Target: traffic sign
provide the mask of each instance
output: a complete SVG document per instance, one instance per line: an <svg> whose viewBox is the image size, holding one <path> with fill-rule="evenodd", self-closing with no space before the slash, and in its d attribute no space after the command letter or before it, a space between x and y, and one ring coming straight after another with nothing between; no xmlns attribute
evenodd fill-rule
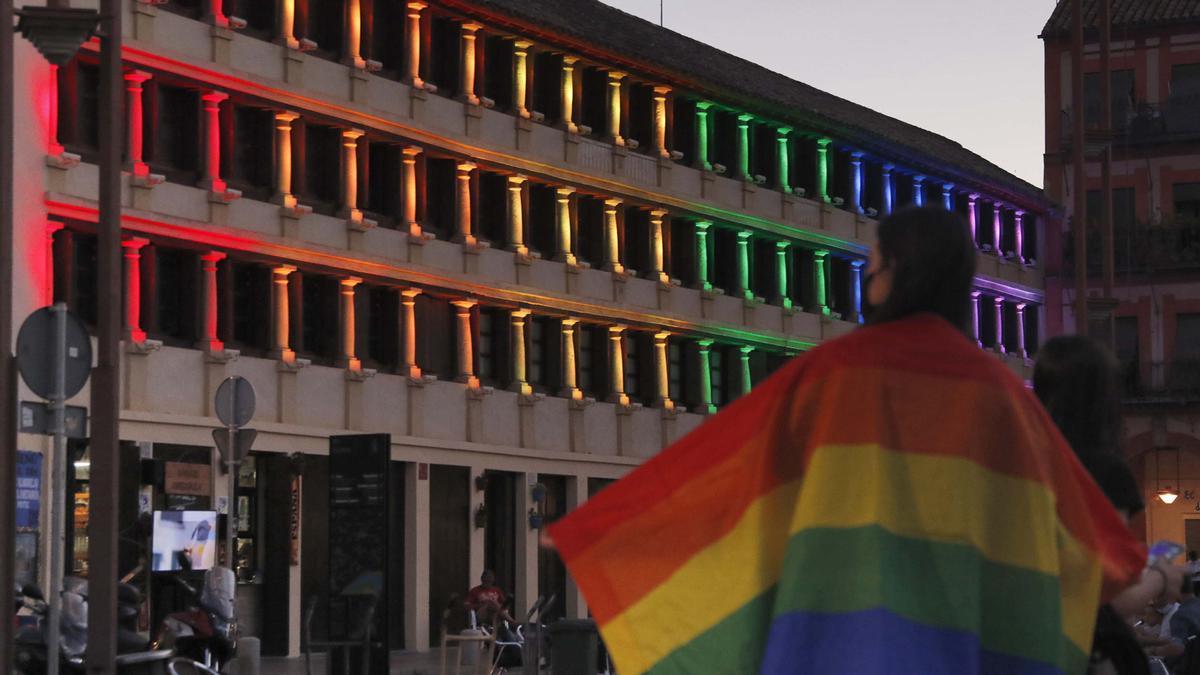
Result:
<svg viewBox="0 0 1200 675"><path fill-rule="evenodd" d="M238 428L233 431L233 440L234 446L233 463L239 463L245 459L256 438L257 430L249 428ZM212 429L213 438L224 462L230 462L229 445L230 431L226 429Z"/></svg>
<svg viewBox="0 0 1200 675"><path fill-rule="evenodd" d="M44 399L55 399L55 383L56 321L58 312L50 307L43 307L32 313L21 326L17 341L17 364L23 380L36 395ZM92 350L90 338L85 325L79 317L63 308L62 312L65 316L66 347L64 368L65 374L63 398L68 399L78 394L90 376L92 365Z"/></svg>
<svg viewBox="0 0 1200 675"><path fill-rule="evenodd" d="M224 380L219 387L215 395L215 410L217 416L226 427L241 427L248 423L253 417L256 405L256 399L254 390L250 382L241 376L232 376Z"/></svg>
<svg viewBox="0 0 1200 675"><path fill-rule="evenodd" d="M19 430L24 433L50 435L54 434L53 412L46 403L34 401L20 401L20 421ZM64 433L67 438L87 438L87 408L80 406L64 406Z"/></svg>

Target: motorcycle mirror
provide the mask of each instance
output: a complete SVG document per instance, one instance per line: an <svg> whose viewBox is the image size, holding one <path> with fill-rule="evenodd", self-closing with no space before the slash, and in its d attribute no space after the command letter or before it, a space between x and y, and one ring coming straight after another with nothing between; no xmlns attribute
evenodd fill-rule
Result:
<svg viewBox="0 0 1200 675"><path fill-rule="evenodd" d="M27 584L22 590L23 595L24 595L35 600L44 601L44 595L41 589L35 584Z"/></svg>

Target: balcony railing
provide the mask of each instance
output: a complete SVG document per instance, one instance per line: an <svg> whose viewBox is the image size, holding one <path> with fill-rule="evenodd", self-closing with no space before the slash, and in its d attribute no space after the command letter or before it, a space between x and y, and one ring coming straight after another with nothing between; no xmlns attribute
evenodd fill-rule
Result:
<svg viewBox="0 0 1200 675"><path fill-rule="evenodd" d="M1200 139L1200 101L1181 100L1171 102L1154 104L1142 102L1118 107L1113 113L1113 140L1117 145L1128 144L1195 140ZM1060 142L1062 150L1070 149L1072 141L1073 109L1069 106L1061 111ZM1085 126L1089 134L1099 131L1098 111L1092 120L1093 114L1088 114Z"/></svg>
<svg viewBox="0 0 1200 675"><path fill-rule="evenodd" d="M1200 223L1188 223L1158 224L1138 224L1114 227L1114 268L1116 276L1164 274L1200 271ZM1102 259L1101 235L1098 227L1093 226L1089 228L1087 243L1089 275L1097 276L1101 273ZM1074 274L1074 233L1069 231L1064 234L1063 246L1064 274Z"/></svg>
<svg viewBox="0 0 1200 675"><path fill-rule="evenodd" d="M1163 362L1125 362L1122 367L1122 385L1124 398L1127 403L1146 404L1179 404L1200 403L1200 357Z"/></svg>

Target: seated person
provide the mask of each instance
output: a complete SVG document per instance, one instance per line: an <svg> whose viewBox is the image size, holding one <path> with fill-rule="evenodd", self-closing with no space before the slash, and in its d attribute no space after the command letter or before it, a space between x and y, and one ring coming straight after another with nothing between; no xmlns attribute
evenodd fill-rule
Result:
<svg viewBox="0 0 1200 675"><path fill-rule="evenodd" d="M467 609L475 612L476 620L479 625L491 625L495 620L498 614L501 619L512 622L512 618L505 609L507 601L507 596L495 583L495 574L490 570L485 570L481 576L481 584L469 590L465 605Z"/></svg>

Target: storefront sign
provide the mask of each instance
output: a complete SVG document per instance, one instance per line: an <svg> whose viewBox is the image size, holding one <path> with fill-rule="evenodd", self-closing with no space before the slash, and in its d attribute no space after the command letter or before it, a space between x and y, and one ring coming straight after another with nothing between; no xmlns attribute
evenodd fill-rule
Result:
<svg viewBox="0 0 1200 675"><path fill-rule="evenodd" d="M168 494L182 495L211 496L211 469L209 465L172 462L166 462L164 469L164 492Z"/></svg>
<svg viewBox="0 0 1200 675"><path fill-rule="evenodd" d="M291 484L290 507L290 564L293 566L298 566L300 562L300 478L297 476L293 476Z"/></svg>
<svg viewBox="0 0 1200 675"><path fill-rule="evenodd" d="M37 530L39 526L40 505L41 495L42 457L40 453L27 451L18 451L16 470L17 481L16 486L16 527L22 531Z"/></svg>

